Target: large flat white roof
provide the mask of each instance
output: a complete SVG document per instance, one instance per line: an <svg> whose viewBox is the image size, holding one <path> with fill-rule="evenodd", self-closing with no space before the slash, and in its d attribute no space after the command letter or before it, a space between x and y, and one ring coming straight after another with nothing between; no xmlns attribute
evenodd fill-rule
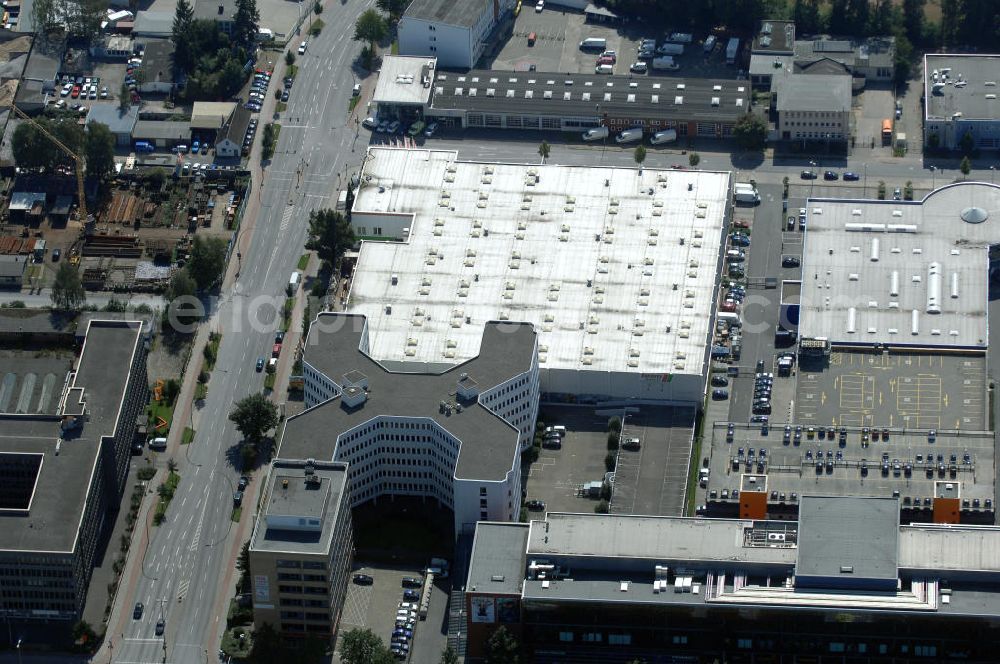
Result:
<svg viewBox="0 0 1000 664"><path fill-rule="evenodd" d="M430 57L398 56L384 56L373 98L374 103L401 104L425 104L429 102L431 91L431 84L436 66L436 58Z"/></svg>
<svg viewBox="0 0 1000 664"><path fill-rule="evenodd" d="M356 225L365 212L412 216L407 243L363 242L349 298L349 311L368 316L370 355L380 359L438 363L469 359L478 354L484 323L490 319L533 322L539 334L540 368L672 374L700 374L705 363L730 177L728 173L623 168L459 162L455 152L371 147L353 209Z"/></svg>
<svg viewBox="0 0 1000 664"><path fill-rule="evenodd" d="M987 344L988 245L1000 242L1000 187L982 183L959 183L935 190L920 202L822 199L808 201L808 222L804 242L800 322L800 336L847 344L877 344L985 348ZM963 213L973 218L986 217L973 224L963 219Z"/></svg>

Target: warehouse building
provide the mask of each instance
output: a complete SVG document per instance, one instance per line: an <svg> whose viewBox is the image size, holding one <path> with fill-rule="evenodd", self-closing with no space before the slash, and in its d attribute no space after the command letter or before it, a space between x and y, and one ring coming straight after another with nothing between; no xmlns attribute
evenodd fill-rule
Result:
<svg viewBox="0 0 1000 664"><path fill-rule="evenodd" d="M346 464L306 460L276 460L271 466L259 516L250 541L249 560L253 589L254 622L258 628L268 623L286 637L332 637L340 618L349 579L353 549L350 490Z"/></svg>
<svg viewBox="0 0 1000 664"><path fill-rule="evenodd" d="M816 662L925 661L993 661L999 633L995 617L1000 609L1000 562L994 552L1000 547L1000 528L947 525L899 525L896 498L803 497L798 521L774 521L551 513L529 524L478 524L465 594L469 661L480 661L489 635L501 624L516 634L534 663L658 661L668 652L672 661Z"/></svg>
<svg viewBox="0 0 1000 664"><path fill-rule="evenodd" d="M421 119L464 128L557 130L580 132L603 124L615 131L642 126L648 133L675 128L679 137L722 138L731 136L736 122L750 110L750 86L744 81L705 79L684 79L618 75L574 74L477 70L461 73L437 71L438 62L434 58L385 56L373 100L380 120L398 120L407 123Z"/></svg>
<svg viewBox="0 0 1000 664"><path fill-rule="evenodd" d="M499 34L512 18L515 4L514 0L412 0L398 23L398 52L405 56L435 56L443 67L466 68L474 67L491 43L499 38Z"/></svg>
<svg viewBox="0 0 1000 664"><path fill-rule="evenodd" d="M807 202L808 228L804 238L799 337L825 340L834 346L947 348L986 351L987 342L987 303L988 275L996 269L990 262L990 250L999 234L992 229L1000 220L1000 187L983 183L962 182L937 189L920 201L812 199Z"/></svg>
<svg viewBox="0 0 1000 664"><path fill-rule="evenodd" d="M40 370L39 359L22 374L8 373L0 394L0 468L4 479L0 502L0 610L11 623L56 622L65 627L78 619L84 606L94 561L105 528L110 526L124 490L137 420L146 402L147 382L145 367L148 340L141 321L90 320L77 362L65 373Z"/></svg>
<svg viewBox="0 0 1000 664"><path fill-rule="evenodd" d="M518 517L521 499L520 453L532 444L538 405L538 349L535 331L525 323L486 321L478 327L482 347L475 356L462 361L440 355L428 362L405 362L375 355L372 343L376 333L364 315L323 313L311 324L303 358L306 411L288 420L277 455L282 459L322 459L346 463L352 507L386 496L427 496L454 511L455 533L470 532L478 520L510 521ZM409 360L420 341L403 339L402 356ZM407 316L401 308L396 316Z"/></svg>
<svg viewBox="0 0 1000 664"><path fill-rule="evenodd" d="M419 149L370 148L353 204L352 221L356 235L399 241L363 241L348 298L348 310L367 317L370 353L379 360L434 364L472 359L479 354L484 323L493 320L532 323L538 333L538 358L542 391L551 397L591 403L627 400L691 404L702 402L729 187L729 173L625 168L459 162L456 152Z"/></svg>
<svg viewBox="0 0 1000 664"><path fill-rule="evenodd" d="M978 149L993 150L1000 149L1000 106L997 101L1000 55L940 54L925 54L924 59L924 141L926 146L950 149Z"/></svg>

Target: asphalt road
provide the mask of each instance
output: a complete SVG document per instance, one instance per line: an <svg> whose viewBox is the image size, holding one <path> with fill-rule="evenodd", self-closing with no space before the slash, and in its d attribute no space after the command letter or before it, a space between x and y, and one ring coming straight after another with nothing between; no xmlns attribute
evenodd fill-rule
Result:
<svg viewBox="0 0 1000 664"><path fill-rule="evenodd" d="M303 249L309 211L327 204L345 162L356 159L350 149L355 137L354 127L347 124L347 111L353 83L351 66L360 46L336 33L333 26L353 26L356 16L372 3L353 0L345 4L329 3L323 17L329 29L311 41L307 54L298 58L299 70L272 163L266 169L262 185L255 182L256 203L250 204L243 222L247 226L256 214L256 224L251 240L239 239L242 252L241 273L231 291L224 293L209 325L224 334L207 400L199 412L196 441L177 455L181 480L164 524L151 530L140 576L117 608L128 617L123 634L116 635L113 661L122 664L152 664L165 661L181 664L202 664L217 657L218 641L211 636L220 634L226 617L217 610L234 589L225 581L233 563L229 554L237 528L231 520L233 490L238 477L238 434L227 418L233 402L262 389L263 375L254 371L255 358L269 356L275 328L273 303L280 307L288 280ZM146 608L142 620L130 620L133 602L143 602ZM154 627L161 616L167 623L164 637L156 637ZM244 504L243 520L253 519L254 505Z"/></svg>

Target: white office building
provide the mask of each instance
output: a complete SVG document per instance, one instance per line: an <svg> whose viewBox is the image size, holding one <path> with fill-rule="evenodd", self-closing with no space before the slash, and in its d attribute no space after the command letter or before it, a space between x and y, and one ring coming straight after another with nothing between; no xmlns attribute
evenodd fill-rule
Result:
<svg viewBox="0 0 1000 664"><path fill-rule="evenodd" d="M311 326L303 357L306 411L288 420L278 451L278 458L346 461L353 507L382 496L403 495L432 497L454 511L456 536L480 520L516 521L521 504L520 453L532 444L538 407L539 385L537 337L530 324L488 321L482 329L482 352L463 363L407 363L375 360L370 354L370 328L365 316L324 312Z"/></svg>
<svg viewBox="0 0 1000 664"><path fill-rule="evenodd" d="M439 66L449 68L471 68L475 66L494 32L501 23L512 15L515 4L514 0L413 0L406 10L398 25L398 51L400 55L437 57Z"/></svg>

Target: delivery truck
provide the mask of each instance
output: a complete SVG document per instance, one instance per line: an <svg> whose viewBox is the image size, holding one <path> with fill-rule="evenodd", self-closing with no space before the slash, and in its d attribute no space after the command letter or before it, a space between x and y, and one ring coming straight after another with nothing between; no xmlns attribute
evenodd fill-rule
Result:
<svg viewBox="0 0 1000 664"><path fill-rule="evenodd" d="M726 50L726 60L727 64L731 65L735 64L740 48L740 39L734 37L729 40Z"/></svg>

